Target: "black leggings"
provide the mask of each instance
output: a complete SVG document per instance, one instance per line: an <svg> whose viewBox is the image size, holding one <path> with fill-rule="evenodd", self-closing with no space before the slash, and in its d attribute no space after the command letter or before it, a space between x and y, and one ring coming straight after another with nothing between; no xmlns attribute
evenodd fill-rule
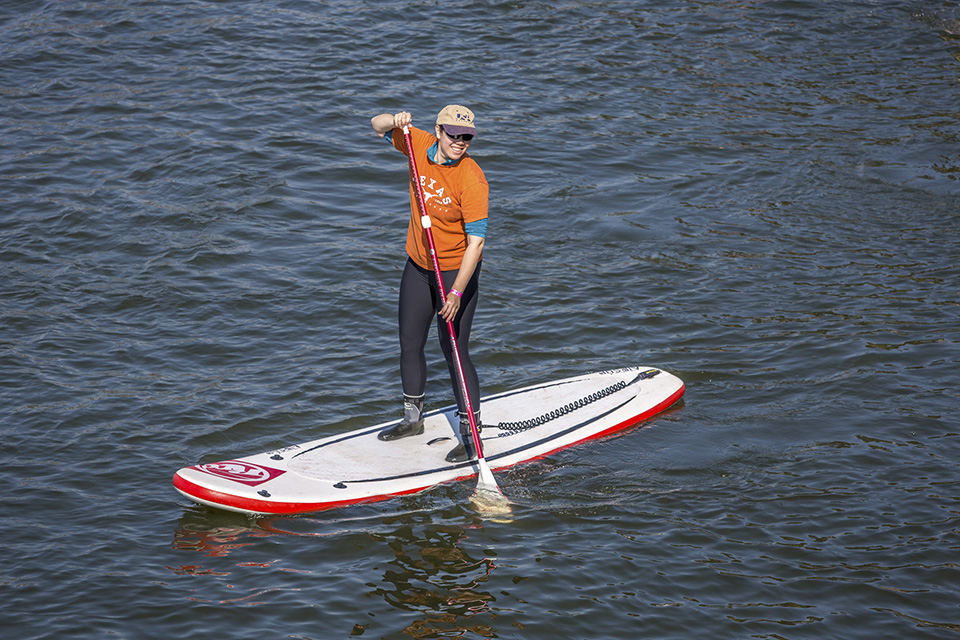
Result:
<svg viewBox="0 0 960 640"><path fill-rule="evenodd" d="M432 322L436 318L441 348L447 363L458 407L462 411L466 410L462 395L455 361L446 322L437 314L442 307L441 297L438 291L434 272L420 267L408 259L401 279L399 299L399 331L401 351L401 377L404 395L419 396L424 394L426 383L426 362L424 350ZM478 263L471 279L463 291L460 308L453 322L462 367L473 411L479 410L479 382L476 370L470 358L468 345L471 327L477 303L480 267ZM440 272L447 292L452 285L458 274L458 270Z"/></svg>

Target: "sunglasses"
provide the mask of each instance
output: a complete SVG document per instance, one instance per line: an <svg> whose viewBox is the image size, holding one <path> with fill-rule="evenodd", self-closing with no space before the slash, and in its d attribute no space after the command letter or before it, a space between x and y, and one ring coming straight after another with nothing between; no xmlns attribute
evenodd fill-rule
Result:
<svg viewBox="0 0 960 640"><path fill-rule="evenodd" d="M441 128L448 137L452 140L458 141L471 142L474 137L474 134L465 134L453 135L446 131L446 129L441 126Z"/></svg>

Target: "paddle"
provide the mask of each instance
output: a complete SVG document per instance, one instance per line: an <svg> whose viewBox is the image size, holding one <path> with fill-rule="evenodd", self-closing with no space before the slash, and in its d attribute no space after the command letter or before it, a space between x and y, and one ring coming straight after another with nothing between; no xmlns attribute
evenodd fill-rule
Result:
<svg viewBox="0 0 960 640"><path fill-rule="evenodd" d="M485 492L482 502L491 506L502 506L495 504L501 501L505 503L506 499L500 490L489 466L485 460L479 433L464 376L452 320L447 320L447 327L449 334L462 396L466 406L472 437L478 458L478 481L477 492ZM404 125L403 129L412 181L417 197L418 208L421 215L421 223L426 233L434 271L442 303L445 304L447 295L445 290L433 236L431 219L426 211L425 200L413 151L409 127Z"/></svg>

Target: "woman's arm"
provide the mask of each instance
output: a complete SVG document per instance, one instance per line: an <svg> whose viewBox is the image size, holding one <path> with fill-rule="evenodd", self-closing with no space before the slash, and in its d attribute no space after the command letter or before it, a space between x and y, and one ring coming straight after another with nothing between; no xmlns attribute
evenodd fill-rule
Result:
<svg viewBox="0 0 960 640"><path fill-rule="evenodd" d="M394 129L400 129L411 124L412 118L411 113L403 111L396 114L390 114L386 113L375 116L371 119L371 123L376 133L382 138L388 132Z"/></svg>
<svg viewBox="0 0 960 640"><path fill-rule="evenodd" d="M472 277L481 258L485 241L483 237L468 235L466 248L457 277L452 288L462 292ZM446 321L452 321L458 312L461 301L460 297L455 295L447 295L445 304L438 314Z"/></svg>

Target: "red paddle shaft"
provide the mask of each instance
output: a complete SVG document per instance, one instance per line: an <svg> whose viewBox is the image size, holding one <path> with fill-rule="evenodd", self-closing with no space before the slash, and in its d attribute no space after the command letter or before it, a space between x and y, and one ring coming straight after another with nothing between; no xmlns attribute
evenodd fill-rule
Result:
<svg viewBox="0 0 960 640"><path fill-rule="evenodd" d="M438 258L432 232L432 223L426 211L425 200L413 151L411 138L408 127L404 127L403 132L405 140L412 181L414 185L422 225L426 233L434 271L441 297L442 304L446 303L447 295L445 291ZM479 460L483 460L483 453L478 430L467 388L452 321L448 320L447 323L462 396L467 410L472 436Z"/></svg>

